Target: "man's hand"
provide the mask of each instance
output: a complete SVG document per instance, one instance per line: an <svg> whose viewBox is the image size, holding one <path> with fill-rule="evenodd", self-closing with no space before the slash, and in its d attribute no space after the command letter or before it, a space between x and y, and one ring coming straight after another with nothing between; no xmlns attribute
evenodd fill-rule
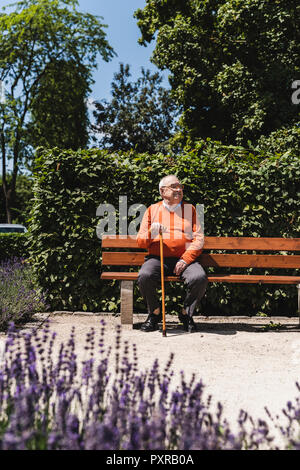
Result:
<svg viewBox="0 0 300 470"><path fill-rule="evenodd" d="M173 273L174 271L175 275L179 276L184 270L187 266L187 262L186 264L183 260L179 260L176 264Z"/></svg>
<svg viewBox="0 0 300 470"><path fill-rule="evenodd" d="M158 222L153 222L150 229L151 231L151 236L155 238L159 233L162 233L167 231L167 227L164 226Z"/></svg>

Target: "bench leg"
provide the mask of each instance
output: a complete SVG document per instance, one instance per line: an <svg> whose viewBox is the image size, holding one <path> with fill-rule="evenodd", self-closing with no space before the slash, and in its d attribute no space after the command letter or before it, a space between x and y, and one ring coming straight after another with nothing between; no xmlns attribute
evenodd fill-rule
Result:
<svg viewBox="0 0 300 470"><path fill-rule="evenodd" d="M123 281L125 280L121 281L121 324L124 325L133 325L133 281Z"/></svg>
<svg viewBox="0 0 300 470"><path fill-rule="evenodd" d="M299 323L299 327L300 325L300 284L297 285L298 295L298 307Z"/></svg>

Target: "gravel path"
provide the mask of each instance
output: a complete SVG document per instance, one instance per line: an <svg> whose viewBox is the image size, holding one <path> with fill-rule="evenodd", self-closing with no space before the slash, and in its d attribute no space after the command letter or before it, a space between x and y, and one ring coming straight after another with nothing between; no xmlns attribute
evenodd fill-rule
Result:
<svg viewBox="0 0 300 470"><path fill-rule="evenodd" d="M293 400L298 394L295 382L300 380L299 368L300 364L300 333L298 318L271 318L275 325L271 330L263 330L271 319L261 318L216 318L194 317L200 331L192 334L184 333L174 316L167 316L167 337L163 338L160 331L146 333L138 330L146 315L134 315L134 327L122 327L122 339L137 346L139 366L143 370L152 366L154 359L158 358L162 369L167 362L171 353L175 354L173 366L174 374L174 386L179 379L181 369L187 378L195 372L197 380L202 378L207 395L213 395L212 403L222 402L224 409L224 416L231 423L235 424L240 409L246 410L254 418L268 419L263 407L268 407L272 414L281 414L281 410L289 400ZM57 343L68 341L72 327L75 326L76 344L76 352L79 358L84 358L85 352L84 346L86 335L92 326L100 332L100 320L104 319L106 323L105 345L114 347L115 329L120 322L120 318L105 314L56 314L52 313L40 318L49 316L51 329L57 332ZM38 324L29 324L27 328L36 327ZM275 326L280 322L280 328L276 331Z"/></svg>

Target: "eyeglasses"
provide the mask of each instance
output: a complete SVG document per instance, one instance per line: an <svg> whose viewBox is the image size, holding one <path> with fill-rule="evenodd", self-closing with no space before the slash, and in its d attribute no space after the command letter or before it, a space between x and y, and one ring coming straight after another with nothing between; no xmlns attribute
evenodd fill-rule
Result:
<svg viewBox="0 0 300 470"><path fill-rule="evenodd" d="M173 190L182 190L184 189L184 185L180 184L176 183L178 184L172 184L169 186L162 186L162 188L169 188Z"/></svg>

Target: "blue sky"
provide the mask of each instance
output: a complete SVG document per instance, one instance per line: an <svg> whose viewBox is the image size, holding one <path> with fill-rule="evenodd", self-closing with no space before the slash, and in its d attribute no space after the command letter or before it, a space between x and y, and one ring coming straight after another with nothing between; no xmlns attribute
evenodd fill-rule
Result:
<svg viewBox="0 0 300 470"><path fill-rule="evenodd" d="M79 0L79 11L90 13L94 15L103 17L102 23L108 26L105 30L108 41L117 54L109 63L104 62L99 55L98 68L94 73L95 84L92 89L91 97L98 100L103 98L110 99L110 86L113 79L113 75L118 71L120 62L127 63L131 66L132 79L136 79L141 73L141 67L147 68L154 72L158 71L157 67L149 61L155 45L154 42L145 47L138 44L138 39L140 36L140 32L133 14L139 8L143 8L146 4L146 0ZM162 85L169 89L168 80L168 71L160 72L164 79ZM0 8L16 2L12 0L0 0Z"/></svg>
<svg viewBox="0 0 300 470"><path fill-rule="evenodd" d="M111 83L114 75L119 69L119 62L129 63L133 81L141 75L141 67L150 69L153 73L158 71L157 67L149 61L155 45L154 42L145 47L138 44L138 40L141 35L136 20L133 16L134 12L139 8L143 8L146 4L146 0L79 0L79 11L87 12L96 16L103 16L101 22L108 26L104 29L109 43L117 54L108 64L99 57L97 70L94 73L94 83L90 97L93 100L110 99ZM168 71L160 72L163 77L162 85L166 88L169 88L168 79ZM4 7L16 2L14 0L0 0L0 10ZM8 162L8 169L11 169L11 162ZM5 11L9 14L9 9Z"/></svg>
<svg viewBox="0 0 300 470"><path fill-rule="evenodd" d="M141 74L141 67L148 68L154 72L158 71L157 67L149 61L155 45L154 42L145 47L138 44L138 40L141 35L135 19L133 15L136 10L145 6L146 0L80 0L80 10L97 15L103 16L103 23L109 25L105 30L110 44L118 55L108 63L99 60L99 66L94 76L96 81L92 94L96 98L110 98L110 86L114 73L118 71L120 62L127 63L131 66L132 79L136 79ZM164 78L163 85L167 88L169 88L167 77L169 72L160 72Z"/></svg>

